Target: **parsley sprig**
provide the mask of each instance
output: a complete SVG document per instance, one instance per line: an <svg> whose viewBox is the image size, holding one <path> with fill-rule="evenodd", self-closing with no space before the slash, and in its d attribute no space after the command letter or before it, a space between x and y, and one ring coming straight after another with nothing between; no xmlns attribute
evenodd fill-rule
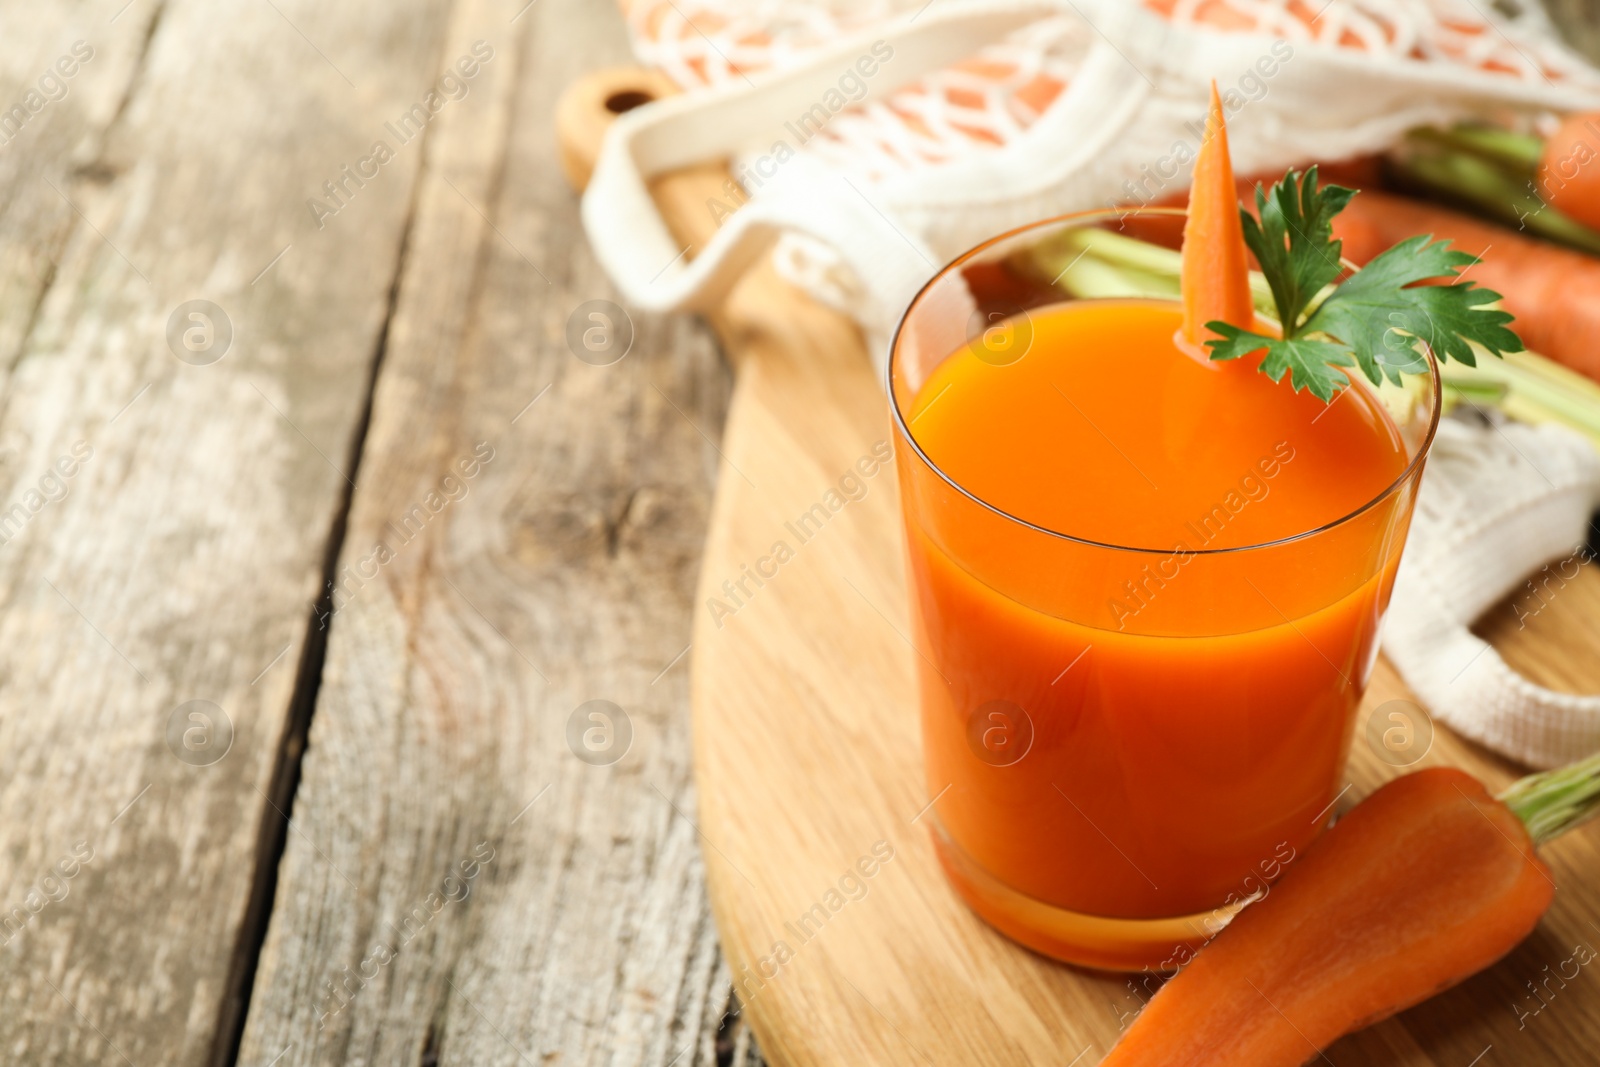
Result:
<svg viewBox="0 0 1600 1067"><path fill-rule="evenodd" d="M1454 278L1478 258L1425 235L1407 239L1384 252L1321 296L1341 273L1342 242L1332 236L1332 220L1357 193L1336 185L1318 186L1315 165L1302 175L1292 170L1269 191L1256 187L1257 218L1241 208L1245 242L1258 260L1279 314L1280 338L1215 321L1206 325L1221 337L1207 341L1213 360L1230 360L1265 350L1259 369L1277 382L1288 372L1294 390L1306 389L1327 403L1350 382L1343 368L1355 366L1375 385L1427 370L1426 351L1438 358L1476 366L1474 345L1496 356L1524 349L1519 337L1507 327L1512 315L1489 307L1502 297L1467 280L1439 285L1415 285L1427 279Z"/></svg>

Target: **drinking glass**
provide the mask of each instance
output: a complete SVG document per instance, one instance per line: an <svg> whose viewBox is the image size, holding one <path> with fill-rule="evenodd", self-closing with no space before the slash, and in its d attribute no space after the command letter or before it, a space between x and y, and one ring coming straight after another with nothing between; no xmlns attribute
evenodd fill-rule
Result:
<svg viewBox="0 0 1600 1067"><path fill-rule="evenodd" d="M1031 312L1075 298L1014 268L1022 256L1093 230L1171 237L1182 230L1182 211L1094 212L1045 221L1002 235L961 256L930 281L907 309L893 341L888 369L918 666L929 819L941 861L952 885L979 915L1011 938L1057 959L1113 970L1173 967L1213 935L1238 907L1259 896L1326 825L1340 785L1359 704L1377 655L1378 637L1440 408L1440 378L1431 355L1426 374L1376 388L1357 374L1350 385L1383 406L1404 449L1404 472L1370 501L1333 522L1267 543L1186 553L1090 541L1007 514L940 469L918 445L913 402L938 364L963 349L999 366L1028 348ZM1153 433L1163 410L1147 397L1128 396L1148 411Z"/></svg>

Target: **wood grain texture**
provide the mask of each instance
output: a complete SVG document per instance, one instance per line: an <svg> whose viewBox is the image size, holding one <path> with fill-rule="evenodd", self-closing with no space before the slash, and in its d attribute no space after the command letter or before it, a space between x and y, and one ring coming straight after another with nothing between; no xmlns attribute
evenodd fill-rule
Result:
<svg viewBox="0 0 1600 1067"><path fill-rule="evenodd" d="M99 164L107 132L132 92L160 8L147 2L120 12L81 0L74 2L21 5L6 11L5 41L0 50L0 367L13 367L53 279L68 238L81 223L66 195L78 180L97 181L107 177Z"/></svg>
<svg viewBox="0 0 1600 1067"><path fill-rule="evenodd" d="M1574 647L1600 651L1600 574L1593 552L1588 550L1541 568L1488 613L1474 626L1474 632L1495 646L1511 668L1556 691L1581 694L1600 692L1592 656L1571 657L1567 652Z"/></svg>
<svg viewBox="0 0 1600 1067"><path fill-rule="evenodd" d="M1046 961L1011 944L971 915L947 887L919 818L936 799L924 788L895 486L889 472L868 479L866 495L832 507L820 531L798 533L795 520L821 502L889 433L885 402L860 340L848 321L800 298L765 268L748 277L713 318L738 372L722 447L725 456L700 583L693 655L695 766L712 903L735 983L771 1061L798 1067L838 1063L1015 1064L1098 1061L1152 990L1134 979L1089 973ZM1396 1019L1349 1037L1326 1053L1333 1063L1462 1065L1501 1049L1504 1063L1583 1063L1600 1030L1600 985L1588 974L1534 996L1528 986L1573 963L1574 949L1600 945L1600 828L1591 825L1545 850L1563 890L1538 931L1499 965ZM1517 769L1438 728L1429 751L1408 769L1388 763L1364 740L1367 719L1408 694L1382 660L1358 717L1344 810L1391 776L1431 763L1462 765L1497 788L1517 777ZM1549 606L1541 657L1563 661L1571 684L1600 691L1600 666L1592 640L1569 624L1593 608L1575 594ZM679 239L698 248L710 230L704 205L722 183L714 167L658 179L652 191ZM857 899L831 906L820 930L799 925L862 857L886 842L894 851ZM1523 658L1531 677L1542 677L1537 659Z"/></svg>
<svg viewBox="0 0 1600 1067"><path fill-rule="evenodd" d="M0 558L0 894L10 926L0 940L0 1048L9 1063L195 1064L212 1061L230 1041L230 996L260 842L277 817L266 798L283 750L292 693L327 544L348 487L342 474L361 419L409 204L416 156L398 158L358 196L337 232L317 232L305 198L368 144L392 109L432 75L439 5L320 5L289 0L231 6L138 0L131 4L21 5L5 14L7 95L81 38L96 49L61 99L42 108L2 150L0 336L8 373L0 413L0 523L10 520ZM172 311L194 297L215 301L232 321L232 346L209 366L178 360L165 335ZM233 725L231 748L214 764L200 751L167 745L173 710L192 699L214 702ZM257 278L288 243L297 247Z"/></svg>
<svg viewBox="0 0 1600 1067"><path fill-rule="evenodd" d="M558 89L594 63L626 55L615 10L584 0L491 1L461 3L440 45L450 58L484 35L497 54L468 97L429 127L424 173L346 538L328 659L239 1062L282 1064L714 1064L744 1049L714 1047L729 988L706 905L689 762L686 653L690 600L711 498L728 377L705 330L687 321L635 317L632 350L608 367L581 361L567 345L568 318L587 301L615 298L580 236L573 197L557 167L552 107ZM632 727L631 747L611 765L585 764L568 745L568 720L591 699L613 700ZM452 477L460 492L424 522L407 519ZM457 463L475 452L493 455L468 478ZM371 563L380 542L393 558Z"/></svg>

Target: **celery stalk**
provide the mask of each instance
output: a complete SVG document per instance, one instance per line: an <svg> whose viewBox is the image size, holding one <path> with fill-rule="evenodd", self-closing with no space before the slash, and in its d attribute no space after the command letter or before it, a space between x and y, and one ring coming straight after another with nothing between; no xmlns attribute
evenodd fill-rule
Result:
<svg viewBox="0 0 1600 1067"><path fill-rule="evenodd" d="M1585 435L1600 449L1600 384L1532 352L1509 353L1503 360L1484 359L1474 368L1451 362L1440 369L1446 387L1466 393L1475 403L1482 390L1493 388L1501 392L1495 405L1509 416L1530 423L1555 423L1567 426Z"/></svg>
<svg viewBox="0 0 1600 1067"><path fill-rule="evenodd" d="M1530 179L1542 159L1544 143L1537 135L1516 132L1496 127L1470 124L1463 124L1447 130L1428 127L1414 130L1407 139L1431 141L1454 150L1472 152L1493 160L1508 170Z"/></svg>
<svg viewBox="0 0 1600 1067"><path fill-rule="evenodd" d="M1094 255L1085 254L1076 257L1061 269L1056 276L1056 284L1072 295L1081 298L1140 297L1175 299L1179 296L1177 277L1141 270L1135 267L1114 264Z"/></svg>
<svg viewBox="0 0 1600 1067"><path fill-rule="evenodd" d="M1179 294L1178 282L1181 272L1181 253L1118 233L1092 227L1083 227L1064 231L1030 251L1024 269L1033 276L1056 280L1073 296L1084 297L1139 295L1177 298ZM1250 274L1252 296L1257 312L1275 321L1276 308L1264 276L1253 270ZM1138 279L1143 289L1105 292L1104 286L1113 285L1101 271L1102 266L1129 273L1130 279ZM1075 287L1073 280L1075 276L1096 291L1089 292ZM1091 260L1097 261L1085 271L1078 269Z"/></svg>

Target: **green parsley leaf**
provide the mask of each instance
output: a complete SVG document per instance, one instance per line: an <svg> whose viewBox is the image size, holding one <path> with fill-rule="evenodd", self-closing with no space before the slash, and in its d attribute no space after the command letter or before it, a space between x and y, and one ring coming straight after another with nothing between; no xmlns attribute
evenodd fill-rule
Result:
<svg viewBox="0 0 1600 1067"><path fill-rule="evenodd" d="M1384 376L1398 385L1402 374L1426 372L1423 344L1438 358L1476 366L1472 341L1497 356L1524 348L1518 336L1505 326L1514 318L1507 312L1483 307L1500 299L1498 292L1477 288L1471 280L1447 285L1409 286L1425 279L1457 276L1462 269L1475 263L1477 258L1424 235L1408 239L1387 250L1339 285L1302 325L1305 332L1320 332L1340 339L1349 346L1369 380L1378 385Z"/></svg>
<svg viewBox="0 0 1600 1067"><path fill-rule="evenodd" d="M1286 371L1290 373L1292 387L1297 391L1307 389L1326 402L1331 401L1338 391L1348 385L1348 379L1337 367L1354 365L1355 361L1346 346L1334 342L1305 339L1284 340L1241 329L1224 322L1214 321L1207 323L1208 328L1222 335L1222 339L1207 342L1212 346L1211 360L1230 360L1266 349L1267 355L1258 368L1275 382L1281 381Z"/></svg>
<svg viewBox="0 0 1600 1067"><path fill-rule="evenodd" d="M1476 365L1475 345L1496 356L1523 349L1522 341L1507 327L1512 315L1489 307L1502 297L1469 281L1427 285L1418 282L1456 277L1477 259L1427 235L1410 238L1385 251L1341 283L1327 290L1341 273L1341 242L1332 236L1332 220L1357 193L1333 184L1318 189L1315 166L1302 175L1292 169L1268 191L1256 188L1257 219L1241 207L1244 240L1260 264L1278 312L1283 335L1275 337L1219 322L1206 323L1220 338L1208 340L1212 360L1230 360L1265 351L1259 370L1279 382L1287 372L1294 390L1307 389L1327 403L1350 382L1344 368L1358 367L1372 383L1400 382L1403 374L1426 373L1428 350L1439 360Z"/></svg>
<svg viewBox="0 0 1600 1067"><path fill-rule="evenodd" d="M1342 243L1332 237L1332 218L1344 209L1356 191L1333 185L1318 190L1316 166L1312 166L1302 177L1292 170L1267 193L1259 184L1256 189L1257 219L1241 209L1244 240L1259 262L1274 298L1279 320L1287 330L1298 323L1307 304L1343 271L1340 262Z"/></svg>

